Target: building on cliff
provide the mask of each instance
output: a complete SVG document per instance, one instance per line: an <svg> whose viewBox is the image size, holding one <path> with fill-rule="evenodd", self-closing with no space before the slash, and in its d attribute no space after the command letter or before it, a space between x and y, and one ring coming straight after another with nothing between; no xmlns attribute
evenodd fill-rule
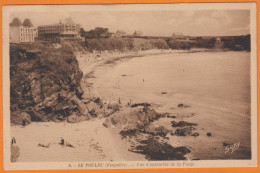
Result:
<svg viewBox="0 0 260 173"><path fill-rule="evenodd" d="M10 43L15 43L30 42L34 42L34 41L38 34L37 30L38 29L34 27L30 20L31 19L25 19L23 23L21 22L19 18L14 18L12 22L9 25L9 33Z"/></svg>
<svg viewBox="0 0 260 173"><path fill-rule="evenodd" d="M184 34L177 32L172 34L172 39L177 40L185 41L189 41L190 39L190 37L186 35L182 35Z"/></svg>
<svg viewBox="0 0 260 173"><path fill-rule="evenodd" d="M117 30L116 33L115 33L111 36L118 38L126 36L126 32L122 30Z"/></svg>
<svg viewBox="0 0 260 173"><path fill-rule="evenodd" d="M45 25L38 26L38 37L39 39L53 42L59 42L63 40L68 41L84 41L84 38L80 36L80 30L81 26L80 24L76 24L71 18L67 18L66 20L65 18L65 22L61 22L61 21L58 23L57 24Z"/></svg>

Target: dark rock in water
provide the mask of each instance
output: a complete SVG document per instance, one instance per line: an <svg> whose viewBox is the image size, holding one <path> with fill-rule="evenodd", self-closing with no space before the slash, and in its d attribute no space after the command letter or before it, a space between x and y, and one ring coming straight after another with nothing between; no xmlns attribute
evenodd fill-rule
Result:
<svg viewBox="0 0 260 173"><path fill-rule="evenodd" d="M188 126L187 128L177 129L176 129L174 134L178 136L186 136L191 134L192 132L192 131Z"/></svg>
<svg viewBox="0 0 260 173"><path fill-rule="evenodd" d="M166 94L168 93L166 92L161 92L161 94L165 95Z"/></svg>
<svg viewBox="0 0 260 173"><path fill-rule="evenodd" d="M144 154L148 160L185 160L187 159L183 156L186 154L192 152L186 147L177 147L175 148L168 144L169 143L160 142L154 138L152 137L153 138L149 138L146 140L140 141L141 145L136 146L135 148L131 150L132 152Z"/></svg>
<svg viewBox="0 0 260 173"><path fill-rule="evenodd" d="M212 135L209 131L207 134L208 137L212 136Z"/></svg>
<svg viewBox="0 0 260 173"><path fill-rule="evenodd" d="M190 123L183 121L181 121L177 123L176 121L171 121L172 127L179 127L190 126L194 126L198 125L194 123Z"/></svg>
<svg viewBox="0 0 260 173"><path fill-rule="evenodd" d="M199 133L196 132L194 133L190 136L195 136L195 137L199 136Z"/></svg>

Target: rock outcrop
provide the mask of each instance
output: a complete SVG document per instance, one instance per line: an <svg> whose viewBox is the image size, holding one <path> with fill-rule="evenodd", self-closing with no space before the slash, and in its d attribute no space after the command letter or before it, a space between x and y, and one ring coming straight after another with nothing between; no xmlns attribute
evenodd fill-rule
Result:
<svg viewBox="0 0 260 173"><path fill-rule="evenodd" d="M10 99L11 121L12 124L21 124L21 120L24 116L26 119L26 123L30 123L30 121L45 121L58 120L63 121L69 116L73 114L85 116L90 116L84 104L81 100L83 93L80 83L83 74L79 67L78 62L72 52L61 47L61 48L56 49L48 45L38 43L33 44L10 44L10 79L11 83L10 90Z"/></svg>
<svg viewBox="0 0 260 173"><path fill-rule="evenodd" d="M184 146L180 147L173 147L166 142L163 142L159 141L153 137L148 138L148 139L140 141L141 145L136 146L131 149L132 152L144 154L148 160L186 160L186 159L185 155L191 152L188 148Z"/></svg>
<svg viewBox="0 0 260 173"><path fill-rule="evenodd" d="M113 125L118 127L119 129L124 130L133 130L138 129L138 130L142 129L148 125L153 121L156 119L157 119L162 115L158 114L155 110L149 108L149 107L141 109L137 108L126 107L121 111L119 111L110 116L105 120L104 125L106 127L110 127Z"/></svg>

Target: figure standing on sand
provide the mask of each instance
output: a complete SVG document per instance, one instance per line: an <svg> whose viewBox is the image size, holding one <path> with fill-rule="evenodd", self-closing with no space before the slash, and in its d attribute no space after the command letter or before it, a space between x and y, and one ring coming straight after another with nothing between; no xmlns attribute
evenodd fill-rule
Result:
<svg viewBox="0 0 260 173"><path fill-rule="evenodd" d="M25 127L26 123L24 117L22 120L22 126Z"/></svg>
<svg viewBox="0 0 260 173"><path fill-rule="evenodd" d="M120 105L121 103L121 101L119 97L118 102Z"/></svg>
<svg viewBox="0 0 260 173"><path fill-rule="evenodd" d="M11 143L11 145L15 145L16 144L16 140L15 137L13 137Z"/></svg>
<svg viewBox="0 0 260 173"><path fill-rule="evenodd" d="M62 145L66 144L65 143L63 138L61 138L61 140L59 144Z"/></svg>
<svg viewBox="0 0 260 173"><path fill-rule="evenodd" d="M128 101L128 106L131 106L131 98L129 103Z"/></svg>

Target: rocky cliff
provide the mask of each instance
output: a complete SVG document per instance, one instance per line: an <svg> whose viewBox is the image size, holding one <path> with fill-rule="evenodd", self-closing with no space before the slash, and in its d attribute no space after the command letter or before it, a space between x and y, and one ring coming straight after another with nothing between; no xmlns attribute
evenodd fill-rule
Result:
<svg viewBox="0 0 260 173"><path fill-rule="evenodd" d="M51 46L38 43L39 44L10 44L10 100L11 122L13 124L21 124L23 118L28 124L32 121L39 121L64 120L69 116L73 114L83 116L83 119L87 119L89 115L87 110L81 98L83 94L80 83L83 74L79 67L76 58L72 52L63 48L55 48Z"/></svg>

